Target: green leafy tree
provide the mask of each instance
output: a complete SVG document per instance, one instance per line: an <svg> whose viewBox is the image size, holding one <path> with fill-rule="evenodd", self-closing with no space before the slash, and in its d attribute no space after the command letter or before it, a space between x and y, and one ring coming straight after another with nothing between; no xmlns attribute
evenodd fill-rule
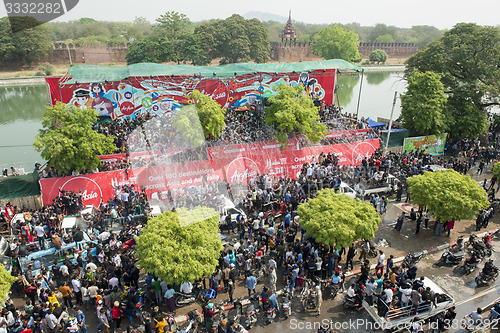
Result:
<svg viewBox="0 0 500 333"><path fill-rule="evenodd" d="M138 260L137 264L140 268L161 278L169 284L179 284L186 281L195 282L203 277L212 275L218 263L220 252L223 248L218 231L218 214L213 209L205 208L198 208L188 211L181 208L174 212L167 211L157 217L148 220L147 226L142 229L140 236L136 238L137 243L135 256ZM181 220L189 221L193 219L200 222L182 226Z"/></svg>
<svg viewBox="0 0 500 333"><path fill-rule="evenodd" d="M302 85L293 86L289 86L281 82L277 88L278 94L274 95L269 98L270 106L266 109L265 120L267 124L275 126L276 130L275 134L282 146L282 149L286 147L288 138L301 134L305 135L309 139L313 142L319 142L328 132L325 125L321 123L318 111L318 107L315 107L311 98L306 94Z"/></svg>
<svg viewBox="0 0 500 333"><path fill-rule="evenodd" d="M494 164L493 169L493 173L494 177L498 180L500 179L500 162L498 162Z"/></svg>
<svg viewBox="0 0 500 333"><path fill-rule="evenodd" d="M380 216L371 204L357 199L353 199L344 194L336 194L334 189L324 189L319 191L317 197L299 205L298 212L301 227L305 230L307 235L314 237L316 241L329 246L339 247L348 247L354 241L361 239L371 239L378 229L378 225L381 221Z"/></svg>
<svg viewBox="0 0 500 333"><path fill-rule="evenodd" d="M334 25L331 27L327 27L320 31L315 37L315 42L312 46L313 53L326 59L342 59L349 62L354 62L359 61L361 57L358 51L359 41L358 35L353 31L348 31L338 25Z"/></svg>
<svg viewBox="0 0 500 333"><path fill-rule="evenodd" d="M256 19L246 20L240 15L235 14L224 20L212 20L195 28L195 32L200 38L202 42L202 49L209 54L212 59L221 58L220 64L234 63L252 60L259 63L267 62L269 58L270 45L269 44L269 35L266 26Z"/></svg>
<svg viewBox="0 0 500 333"><path fill-rule="evenodd" d="M17 277L12 276L5 268L3 264L0 264L0 304L4 304L8 297L8 293L10 290L13 283L17 281Z"/></svg>
<svg viewBox="0 0 500 333"><path fill-rule="evenodd" d="M442 171L438 170L435 172L426 172L422 175L412 176L407 181L412 202L422 207L427 207L438 221L444 221L469 219L473 219L475 214L489 205L486 192L477 182L473 180L467 175L462 175L453 170Z"/></svg>
<svg viewBox="0 0 500 333"><path fill-rule="evenodd" d="M194 104L196 107L203 132L205 138L218 138L221 134L225 126L225 112L218 103L209 96L204 94L197 90L194 90L190 96L195 102Z"/></svg>
<svg viewBox="0 0 500 333"><path fill-rule="evenodd" d="M410 76L415 70L437 72L441 77L441 81L448 96L447 113L450 123L450 133L455 136L475 138L487 129L487 120L486 113L490 107L499 104L500 80L500 29L489 26L481 26L471 23L459 23L437 40L407 60L406 78Z"/></svg>
<svg viewBox="0 0 500 333"><path fill-rule="evenodd" d="M442 133L447 129L445 117L445 111L447 99L444 90L443 84L441 83L439 74L432 72L422 72L416 71L409 77L408 81L407 92L401 96L401 116L405 128L409 129L411 136L438 134Z"/></svg>
<svg viewBox="0 0 500 333"><path fill-rule="evenodd" d="M191 105L188 105L183 107L178 111L173 119L173 126L176 130L182 137L185 141L195 148L202 146L204 142L204 136L203 131L201 127L200 120L195 106Z"/></svg>
<svg viewBox="0 0 500 333"><path fill-rule="evenodd" d="M369 61L373 63L376 62L378 63L376 64L385 63L388 57L387 53L383 50L378 49L373 51L372 51L369 56Z"/></svg>
<svg viewBox="0 0 500 333"><path fill-rule="evenodd" d="M377 37L374 42L377 43L394 43L395 41L393 36L389 34L385 34Z"/></svg>
<svg viewBox="0 0 500 333"><path fill-rule="evenodd" d="M152 63L162 63L165 58L165 53L162 48L162 41L154 36L150 36L139 40L130 45L127 51L126 57L128 65L139 63L147 62Z"/></svg>
<svg viewBox="0 0 500 333"><path fill-rule="evenodd" d="M24 26L34 26L34 19L30 17L13 17L10 21L6 16L0 19L0 60L13 63L17 65L30 65L35 62L48 55L53 48L49 38L49 30L43 25L25 29L21 28ZM15 25L21 30L13 34L10 26L11 24Z"/></svg>
<svg viewBox="0 0 500 333"><path fill-rule="evenodd" d="M92 129L93 125L97 120L97 112L92 109L82 109L61 103L57 103L54 107L48 106L44 115L42 124L43 128L39 132L33 145L37 151L41 151L41 156L61 174L63 172L70 173L74 170L81 172L94 169L100 165L99 155L103 155L113 152L116 148L113 139L97 132Z"/></svg>
<svg viewBox="0 0 500 333"><path fill-rule="evenodd" d="M183 45L185 40L188 36L192 35L193 25L189 18L184 14L173 11L169 11L162 15L156 20L158 24L154 28L156 34L163 42L162 48L164 49L164 56L167 56L162 61L174 61L178 63L185 60L185 57L183 51Z"/></svg>

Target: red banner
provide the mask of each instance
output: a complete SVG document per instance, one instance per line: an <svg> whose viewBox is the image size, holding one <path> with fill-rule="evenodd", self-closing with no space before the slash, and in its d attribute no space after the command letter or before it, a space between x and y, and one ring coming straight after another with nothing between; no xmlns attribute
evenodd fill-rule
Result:
<svg viewBox="0 0 500 333"><path fill-rule="evenodd" d="M224 179L231 184L238 182L246 182L258 174L268 174L272 177L287 177L296 178L303 165L317 159L320 154L334 153L338 156L340 165L359 165L364 158L371 156L376 149L381 146L378 139L355 142L351 143L309 147L299 149L300 140L292 139L285 150L281 153L281 145L275 142L267 142L216 147L208 148L210 160L199 161L132 169L128 170L129 178L123 170L58 178L40 179L43 204L50 204L55 197L59 195L61 190L78 192L82 190L84 205L93 204L96 208L101 202L105 202L114 197L114 187L133 183L146 188L149 193L183 187L196 186L206 182L212 182Z"/></svg>
<svg viewBox="0 0 500 333"><path fill-rule="evenodd" d="M93 205L97 207L103 202L107 202L110 198L114 198L115 192L113 186L117 187L129 183L124 170L116 170L118 171L103 172L99 173L65 177L40 179L40 184L43 204L51 204L55 197L60 195L60 190L71 191L77 193L82 191L83 205Z"/></svg>
<svg viewBox="0 0 500 333"><path fill-rule="evenodd" d="M193 102L188 95L196 89L209 96L225 108L235 108L244 107L250 109L256 108L258 101L274 94L279 83L294 85L303 85L307 93L315 100L333 104L333 93L335 85L336 69L329 69L298 73L261 73L238 75L226 78L211 78L188 76L131 77L120 81L108 82L98 82L82 84L65 84L60 82L60 78L47 78L52 104L57 101L83 108L94 108L100 116L109 117L113 119L124 117L135 117L141 114L146 113L161 115L167 112L175 112L182 106Z"/></svg>

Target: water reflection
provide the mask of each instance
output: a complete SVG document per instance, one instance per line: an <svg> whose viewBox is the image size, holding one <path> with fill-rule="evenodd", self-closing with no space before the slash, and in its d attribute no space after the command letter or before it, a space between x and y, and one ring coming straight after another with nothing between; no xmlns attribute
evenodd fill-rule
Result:
<svg viewBox="0 0 500 333"><path fill-rule="evenodd" d="M371 85L378 85L385 81L390 76L391 72L385 71L376 71L372 72L366 72L365 74L367 83Z"/></svg>
<svg viewBox="0 0 500 333"><path fill-rule="evenodd" d="M41 121L43 117L43 109L49 102L46 85L33 85L11 86L0 87L0 103L1 107L0 118L0 124L4 125L21 120L36 120Z"/></svg>
<svg viewBox="0 0 500 333"><path fill-rule="evenodd" d="M354 92L354 87L356 87L360 79L360 75L356 74L354 75L341 75L337 77L337 84L338 88L336 92L335 100L335 104L344 107L351 103L353 96L358 96Z"/></svg>

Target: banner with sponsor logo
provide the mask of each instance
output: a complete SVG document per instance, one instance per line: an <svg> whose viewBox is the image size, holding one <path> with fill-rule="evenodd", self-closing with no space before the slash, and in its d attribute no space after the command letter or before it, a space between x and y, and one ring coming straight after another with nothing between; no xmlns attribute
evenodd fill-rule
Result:
<svg viewBox="0 0 500 333"><path fill-rule="evenodd" d="M296 178L303 165L317 159L322 152L326 154L331 153L338 155L340 165L359 165L364 158L371 156L376 149L381 146L378 139L341 144L300 148L300 141L296 139L291 139L286 149L282 153L280 144L273 142L267 142L214 147L208 149L210 160L194 161L183 163L164 165L157 165L144 168L129 169L128 174L123 170L57 178L40 179L43 204L50 204L55 197L59 195L60 190L73 191L77 193L82 190L84 205L92 205L96 207L114 197L114 187L126 184L135 184L145 187L149 195L155 192L186 187L196 186L221 180L225 180L230 184L241 182L246 183L258 174L268 174L272 177L287 177Z"/></svg>
<svg viewBox="0 0 500 333"><path fill-rule="evenodd" d="M168 112L176 112L181 106L193 103L189 96L192 91L196 89L209 96L216 101L224 108L242 108L255 109L259 100L275 94L277 86L281 83L292 85L303 85L307 94L317 101L333 104L333 93L335 85L336 69L326 69L307 72L275 73L261 73L237 75L230 77L208 77L171 75L150 77L135 76L120 81L106 82L96 82L88 84L63 84L61 78L48 78L46 81L49 87L50 96L53 105L58 101L78 107L95 109L101 117L120 118L133 118L146 113L161 115Z"/></svg>
<svg viewBox="0 0 500 333"><path fill-rule="evenodd" d="M444 134L415 137L409 137L404 139L403 152L410 152L419 150L424 151L432 156L443 155L447 137L447 133L442 133Z"/></svg>
<svg viewBox="0 0 500 333"><path fill-rule="evenodd" d="M130 183L124 170L119 170L115 171L105 172L84 175L41 179L39 180L42 196L42 204L50 204L55 197L60 195L62 190L68 191L72 191L76 193L82 192L83 205L93 205L97 207L103 202L105 202L114 197L115 192L113 186L115 187Z"/></svg>

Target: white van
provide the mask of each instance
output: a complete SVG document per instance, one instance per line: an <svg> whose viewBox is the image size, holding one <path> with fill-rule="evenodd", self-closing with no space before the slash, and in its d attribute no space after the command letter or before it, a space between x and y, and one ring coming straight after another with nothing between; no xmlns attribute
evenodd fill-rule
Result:
<svg viewBox="0 0 500 333"><path fill-rule="evenodd" d="M356 193L347 183L343 182L341 182L341 184L339 188L339 192L345 194L350 197L354 199L356 198Z"/></svg>
<svg viewBox="0 0 500 333"><path fill-rule="evenodd" d="M388 309L383 316L379 316L379 312L376 306L377 302L374 298L373 305L369 305L364 299L362 303L363 307L370 316L375 322L375 327L394 332L401 331L407 329L413 318L417 317L421 320L425 320L445 311L454 305L454 299L444 289L440 287L434 282L428 278L424 276L424 288L429 287L436 295L436 306L432 303L424 303L418 306L416 314L412 305L390 309L387 304L383 303Z"/></svg>

